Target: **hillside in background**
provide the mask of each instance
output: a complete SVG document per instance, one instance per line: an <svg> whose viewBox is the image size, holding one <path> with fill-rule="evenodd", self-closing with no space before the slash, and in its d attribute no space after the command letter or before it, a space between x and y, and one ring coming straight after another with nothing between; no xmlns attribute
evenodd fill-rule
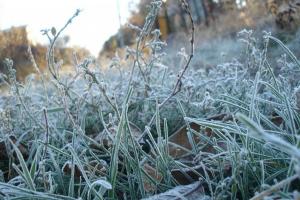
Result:
<svg viewBox="0 0 300 200"><path fill-rule="evenodd" d="M41 71L45 70L47 67L46 59L47 49L47 45L37 44L33 44L28 37L28 32L26 26L22 26L20 27L13 27L9 29L0 31L0 72L6 72L6 69L2 61L6 58L11 58L14 62L14 66L17 70L17 80L23 80L28 75L32 73L37 73L33 66L35 59L35 61ZM74 60L73 53L76 52L77 58L80 59L84 58L90 55L89 51L85 49L77 47L72 48L66 46L69 39L66 35L65 37L59 39L58 43L56 45L55 52L57 61L62 60L64 66L72 65ZM30 46L34 61L31 59L29 47Z"/></svg>
<svg viewBox="0 0 300 200"><path fill-rule="evenodd" d="M256 0L243 0L239 1L233 0L220 0L216 1L212 0L188 0L191 9L192 15L196 25L196 37L200 45L205 42L214 40L216 38L235 38L237 32L244 28L256 30L260 32L267 30L277 35L286 42L295 37L300 24L300 0L270 0L266 1ZM187 14L185 13L178 0L167 0L163 5L156 19L154 28L160 29L162 39L167 41L168 44L172 44L177 35L186 35L190 27L190 23ZM138 33L127 25L120 28L119 32L106 41L102 50L99 54L99 60L106 58L110 58L114 56L116 50L125 46L132 46L137 41L133 40ZM148 0L141 0L139 6L138 12L132 13L132 16L127 23L141 28L145 21L147 12L150 8ZM178 39L174 43L178 44Z"/></svg>

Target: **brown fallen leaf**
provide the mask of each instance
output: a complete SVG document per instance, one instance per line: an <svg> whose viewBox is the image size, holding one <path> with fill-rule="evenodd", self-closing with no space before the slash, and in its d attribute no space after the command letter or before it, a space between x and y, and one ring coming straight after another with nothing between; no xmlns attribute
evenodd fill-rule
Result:
<svg viewBox="0 0 300 200"><path fill-rule="evenodd" d="M271 120L275 125L280 126L284 121L282 117L280 116L275 112L273 112L271 116Z"/></svg>
<svg viewBox="0 0 300 200"><path fill-rule="evenodd" d="M174 158L180 158L189 153L192 149L192 147L190 143L188 138L187 131L188 131L186 126L181 127L179 130L169 137L169 154ZM201 126L197 124L193 123L190 124L191 129L192 129L198 132L200 131ZM205 128L204 132L207 137L211 137L213 134L212 130L209 128ZM194 135L192 136L196 144L200 142L200 140L199 136L196 136ZM207 147L205 151L210 152L209 147Z"/></svg>
<svg viewBox="0 0 300 200"><path fill-rule="evenodd" d="M188 168L175 169L171 170L171 173L175 180L180 184L185 185L190 184L194 182L199 180L200 178L205 176L205 173L202 166L201 165L197 165L199 166L196 166ZM227 164L224 169L224 174L229 176L231 173L231 165L229 164ZM214 176L220 172L215 172L211 173L210 170L206 169L207 175L211 177L212 178L214 173Z"/></svg>
<svg viewBox="0 0 300 200"><path fill-rule="evenodd" d="M187 154L191 149L192 151L192 147L189 141L187 133L188 132L186 124L169 137L169 151L170 155L174 158L179 158ZM233 120L233 118L232 114L228 113L224 113L220 114L208 117L206 120L225 121L229 121ZM201 126L195 123L190 123L190 128L198 132L200 131L201 127ZM207 137L209 137L213 136L213 132L210 128L206 128L205 127L204 132ZM213 153L214 149L213 147L209 146L202 151ZM200 142L200 137L193 134L192 135L192 136L195 142L196 143ZM221 145L222 148L225 148L225 145Z"/></svg>
<svg viewBox="0 0 300 200"><path fill-rule="evenodd" d="M64 175L71 175L72 170L72 166L71 162L67 162L63 167L62 172L63 170ZM79 178L81 175L82 177L82 174L80 170L77 165L74 165L74 177Z"/></svg>
<svg viewBox="0 0 300 200"><path fill-rule="evenodd" d="M8 161L10 157L16 158L18 158L17 157L16 153L12 151L12 148L8 141L9 140L4 140L0 142L0 169L2 170L4 174L4 178L6 181L9 180L15 175L13 171L9 165L10 165ZM15 136L11 135L9 138L18 148L20 151L22 155L25 160L29 157L28 147L18 141Z"/></svg>
<svg viewBox="0 0 300 200"><path fill-rule="evenodd" d="M198 163L197 156L189 156L192 155L187 153L192 150L192 147L187 136L188 130L186 125L179 129L179 130L169 137L169 154L175 159L184 159L194 163ZM202 167L197 166L195 167L180 169L173 169L171 172L172 175L177 182L184 185L194 183L192 182L198 181L201 176L204 176L204 172ZM205 154L215 154L218 152L217 149L218 148L225 150L227 149L227 143L218 141L215 146L209 144L204 147L201 151ZM232 115L228 114L222 114L209 117L208 116L207 120L213 120L224 121L233 120ZM209 128L205 128L201 134L205 134L209 138L214 136L213 130ZM201 126L194 123L190 123L190 128L200 133ZM192 135L196 144L200 142L199 136ZM228 166L228 169L223 169L230 173L231 166ZM209 170L207 170L208 175L211 176Z"/></svg>
<svg viewBox="0 0 300 200"><path fill-rule="evenodd" d="M23 144L17 141L16 137L12 135L8 137L10 138L9 139L15 144L16 144L22 154L24 159L28 158L29 155L27 147ZM9 152L7 148L8 147L5 141L1 141L0 144L0 160L5 160L9 159ZM14 155L13 153L14 157L16 157L15 154Z"/></svg>
<svg viewBox="0 0 300 200"><path fill-rule="evenodd" d="M84 166L84 170L88 171L93 172L98 176L105 176L105 175L107 171L107 166L104 165L104 163L102 164L97 163L99 162L92 161L86 166ZM69 175L70 177L72 170L72 163L69 161L67 161L63 167L62 170L64 174L65 175ZM77 165L75 163L74 168L74 177L77 178L81 177L83 176L81 171Z"/></svg>
<svg viewBox="0 0 300 200"><path fill-rule="evenodd" d="M211 120L224 121L229 121L233 120L233 118L232 114L228 113L223 113L219 114L211 116L208 117L207 120Z"/></svg>
<svg viewBox="0 0 300 200"><path fill-rule="evenodd" d="M115 137L117 130L117 126L115 125L109 125L107 128L107 129L109 132L108 134L106 130L104 130L100 133L94 136L94 140L98 142L100 143L98 144L103 144L107 149L112 146L112 142L111 137ZM142 132L136 125L130 122L129 126L131 134L132 134L133 138L138 139Z"/></svg>
<svg viewBox="0 0 300 200"><path fill-rule="evenodd" d="M145 164L143 167L144 171L155 180L158 182L160 182L162 180L162 176L161 173L160 173L153 167L148 164ZM144 184L143 182L145 190L145 191L150 192L155 192L157 190L157 186L153 184L153 183L149 181L144 179Z"/></svg>
<svg viewBox="0 0 300 200"><path fill-rule="evenodd" d="M197 173L203 174L203 170L199 169L199 167L196 168L194 167L191 169L186 168L182 169L173 169L171 172L172 175L179 184L184 185L190 184L194 182L199 180L199 175Z"/></svg>
<svg viewBox="0 0 300 200"><path fill-rule="evenodd" d="M187 132L187 127L186 125L182 127L177 131L169 137L169 154L174 158L178 158L188 153L192 148L190 143L188 139ZM200 125L194 123L190 123L190 128L195 130L196 131L200 131ZM199 137L197 137L193 136L195 141L198 142L199 142Z"/></svg>

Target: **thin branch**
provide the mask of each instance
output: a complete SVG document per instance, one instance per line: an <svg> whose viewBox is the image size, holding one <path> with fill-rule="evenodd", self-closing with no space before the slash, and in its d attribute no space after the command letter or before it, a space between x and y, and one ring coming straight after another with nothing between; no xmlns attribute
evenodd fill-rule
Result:
<svg viewBox="0 0 300 200"><path fill-rule="evenodd" d="M183 69L180 74L179 74L175 85L172 91L169 95L163 102L158 105L158 109L160 110L168 101L181 91L182 83L182 79L185 73L189 67L192 60L194 56L194 48L195 34L195 30L194 21L191 14L190 8L186 0L180 0L184 8L184 9L188 15L191 22L191 28L192 34L191 32L190 47L190 52L189 57ZM155 119L156 115L154 114L147 126L151 126ZM138 140L140 142L147 133L147 132L145 129L144 131Z"/></svg>
<svg viewBox="0 0 300 200"><path fill-rule="evenodd" d="M67 22L59 31L57 34L55 34L53 39L50 38L47 31L45 31L45 33L49 39L50 41L50 46L47 55L47 62L49 70L54 79L58 80L58 74L55 73L54 68L54 62L55 64L54 57L54 46L56 42L56 41L64 30L66 29L68 25L72 23L73 19L78 16L81 11L78 8L75 13Z"/></svg>
<svg viewBox="0 0 300 200"><path fill-rule="evenodd" d="M89 63L83 63L83 66L85 74L89 75L92 79L92 81L96 84L103 95L108 104L112 107L112 108L116 113L119 120L120 118L120 114L116 105L114 105L114 104L111 100L107 94L107 93L104 87L101 86L100 83L97 78L95 74L89 70L87 66L88 66Z"/></svg>
<svg viewBox="0 0 300 200"><path fill-rule="evenodd" d="M177 80L172 92L159 106L162 107L167 101L173 97L178 93L181 91L182 81L182 79L189 66L191 61L194 56L194 48L195 32L194 21L192 17L190 9L188 4L185 0L181 0L183 6L188 15L191 22L192 34L190 42L190 51L191 51L188 59L182 71L178 76Z"/></svg>

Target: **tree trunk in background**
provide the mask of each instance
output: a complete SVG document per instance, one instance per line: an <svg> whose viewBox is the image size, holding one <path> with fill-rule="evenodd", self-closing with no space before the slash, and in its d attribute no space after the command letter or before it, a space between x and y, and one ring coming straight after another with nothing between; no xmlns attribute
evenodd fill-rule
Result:
<svg viewBox="0 0 300 200"><path fill-rule="evenodd" d="M229 11L236 10L237 8L237 4L236 0L220 0L220 4L221 4L220 6L222 11L226 13L227 12L231 12Z"/></svg>
<svg viewBox="0 0 300 200"><path fill-rule="evenodd" d="M204 20L205 20L205 13L204 9L203 2L202 0L190 0L190 5L192 13L193 18L196 23L199 24Z"/></svg>
<svg viewBox="0 0 300 200"><path fill-rule="evenodd" d="M160 30L162 39L165 40L167 39L168 34L170 34L171 33L170 24L171 23L168 16L167 8L165 3L164 2L160 11L157 19L157 24L158 22L157 26Z"/></svg>
<svg viewBox="0 0 300 200"><path fill-rule="evenodd" d="M209 27L210 21L214 21L215 19L214 12L216 7L216 3L212 0L202 0L202 4L205 16L205 23L207 27L208 25Z"/></svg>

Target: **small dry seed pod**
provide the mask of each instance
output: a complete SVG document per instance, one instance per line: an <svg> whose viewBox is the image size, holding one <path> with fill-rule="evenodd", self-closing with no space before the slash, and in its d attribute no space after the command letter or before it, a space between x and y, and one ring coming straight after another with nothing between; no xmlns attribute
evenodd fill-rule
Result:
<svg viewBox="0 0 300 200"><path fill-rule="evenodd" d="M51 33L55 38L56 34L56 30L55 27L52 27L51 29Z"/></svg>

